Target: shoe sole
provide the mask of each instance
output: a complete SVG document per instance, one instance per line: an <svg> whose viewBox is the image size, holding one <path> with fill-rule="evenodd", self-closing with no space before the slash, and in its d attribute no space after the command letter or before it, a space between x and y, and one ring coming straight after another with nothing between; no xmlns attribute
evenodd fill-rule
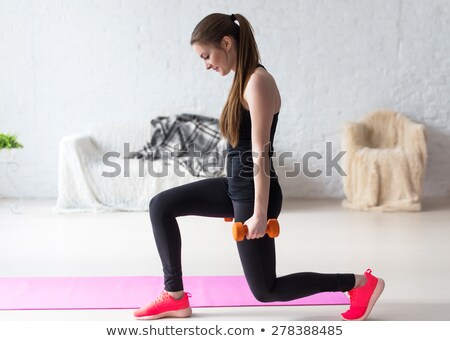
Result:
<svg viewBox="0 0 450 341"><path fill-rule="evenodd" d="M372 293L368 306L364 315L359 318L355 319L347 319L341 315L341 319L348 321L358 321L365 320L370 313L373 307L383 291L385 286L385 283L383 279L379 278L378 277L378 281L373 293Z"/></svg>
<svg viewBox="0 0 450 341"><path fill-rule="evenodd" d="M162 318L167 317L175 317L179 318L190 317L192 314L192 309L190 308L186 308L184 309L173 311L169 311L165 312L155 315L136 317L135 318L135 319L140 320L153 320Z"/></svg>

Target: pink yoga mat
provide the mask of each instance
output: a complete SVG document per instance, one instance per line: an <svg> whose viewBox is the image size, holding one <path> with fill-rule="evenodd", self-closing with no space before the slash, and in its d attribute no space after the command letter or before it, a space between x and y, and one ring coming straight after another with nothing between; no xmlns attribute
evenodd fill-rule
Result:
<svg viewBox="0 0 450 341"><path fill-rule="evenodd" d="M32 310L63 309L136 309L153 300L163 290L163 278L159 276L128 276L126 277L42 277L0 278L0 310ZM261 303L254 298L244 276L183 276L184 290L192 294L190 301L192 307L219 307L252 306L332 305L349 304L349 298L342 292L325 292L287 302L279 302Z"/></svg>

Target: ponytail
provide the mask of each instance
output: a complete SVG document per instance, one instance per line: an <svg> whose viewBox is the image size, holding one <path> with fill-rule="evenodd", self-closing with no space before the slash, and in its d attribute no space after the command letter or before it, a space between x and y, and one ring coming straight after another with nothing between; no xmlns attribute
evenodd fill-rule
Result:
<svg viewBox="0 0 450 341"><path fill-rule="evenodd" d="M241 14L228 15L220 13L214 13L207 16L198 23L191 36L191 45L195 43L212 44L219 48L223 37L227 35L234 37L237 44L237 57L235 74L227 100L223 108L219 121L220 132L228 141L233 147L237 146L239 139L239 130L241 122L241 115L244 91L250 77L260 60L260 56L253 32L253 29L249 21ZM233 20L234 18L238 23Z"/></svg>

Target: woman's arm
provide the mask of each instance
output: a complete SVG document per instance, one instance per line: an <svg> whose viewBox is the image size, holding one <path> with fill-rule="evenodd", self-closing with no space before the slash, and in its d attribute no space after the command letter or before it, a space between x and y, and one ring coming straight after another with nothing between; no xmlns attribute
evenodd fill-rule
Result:
<svg viewBox="0 0 450 341"><path fill-rule="evenodd" d="M245 94L245 98L248 104L251 117L252 150L255 191L254 213L266 217L268 207L270 183L270 161L269 157L270 139L270 134L273 117L274 105L274 95L270 81L271 81L266 75L254 73L250 79L246 87Z"/></svg>

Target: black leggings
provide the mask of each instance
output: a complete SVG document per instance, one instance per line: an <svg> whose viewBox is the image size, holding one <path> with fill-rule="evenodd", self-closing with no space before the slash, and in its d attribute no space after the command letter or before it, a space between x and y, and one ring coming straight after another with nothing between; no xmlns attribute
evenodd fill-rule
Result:
<svg viewBox="0 0 450 341"><path fill-rule="evenodd" d="M163 267L165 291L183 291L181 256L181 238L176 216L194 215L221 218L228 217L234 217L235 221L243 222L253 216L254 202L239 202L231 200L227 192L228 178L224 177L218 177L199 180L168 189L159 193L152 198L149 205L149 212L156 243ZM276 277L275 240L266 235L262 238L240 241L236 243L246 279L255 298L260 302L287 301L326 291L347 291L353 288L355 284L355 274L326 274L310 272L295 273L280 277ZM282 197L280 185L276 181L271 183L267 219L278 218L282 204Z"/></svg>

